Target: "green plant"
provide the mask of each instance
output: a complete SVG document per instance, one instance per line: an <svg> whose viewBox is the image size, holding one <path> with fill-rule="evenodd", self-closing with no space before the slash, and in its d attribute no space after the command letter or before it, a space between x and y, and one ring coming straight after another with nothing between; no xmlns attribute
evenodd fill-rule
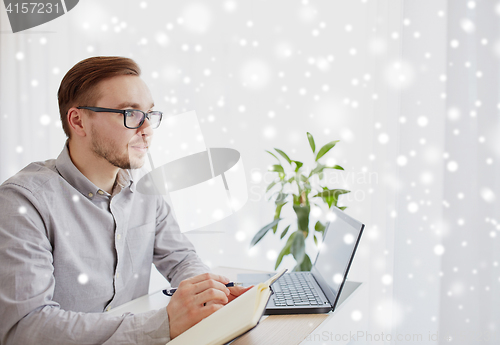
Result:
<svg viewBox="0 0 500 345"><path fill-rule="evenodd" d="M309 271L312 266L311 259L305 251L305 241L312 232L315 242L318 246L318 234L324 235L325 224L318 220L311 232L309 228L309 219L311 207L311 203L318 206L315 201L322 201L327 204L329 208L336 206L340 195L351 192L343 189L329 189L324 185L324 169L331 169L344 170L340 165L330 166L320 163L320 159L334 147L339 141L332 141L321 147L317 153L313 136L307 131L309 144L315 157L315 166L307 175L302 162L293 160L282 150L275 148L276 152L286 161L292 170L290 174L285 173L285 169L277 155L267 150L279 163L270 167L269 171L277 173L277 177L267 186L266 193L270 192L275 186L280 186L279 191L271 193L271 200L276 194L274 219L257 232L251 241L250 246L254 246L272 229L273 234L277 233L278 226L284 218L280 218L282 208L290 202L297 217L297 229L289 235L284 246L277 257L275 269L277 269L286 255L292 255L296 261L295 271ZM280 239L284 238L290 230L291 224L282 229ZM290 186L289 191L284 190L286 186ZM343 210L347 207L338 207Z"/></svg>

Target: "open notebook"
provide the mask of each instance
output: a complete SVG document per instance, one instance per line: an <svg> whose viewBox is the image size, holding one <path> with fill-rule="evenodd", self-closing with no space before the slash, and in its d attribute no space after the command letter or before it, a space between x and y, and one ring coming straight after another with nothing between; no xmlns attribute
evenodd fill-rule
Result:
<svg viewBox="0 0 500 345"><path fill-rule="evenodd" d="M231 341L255 327L260 320L265 309L271 293L270 285L273 283L288 270L284 269L265 282L258 284L228 304L186 331L168 343L168 345L185 344L210 345L215 345L224 344Z"/></svg>

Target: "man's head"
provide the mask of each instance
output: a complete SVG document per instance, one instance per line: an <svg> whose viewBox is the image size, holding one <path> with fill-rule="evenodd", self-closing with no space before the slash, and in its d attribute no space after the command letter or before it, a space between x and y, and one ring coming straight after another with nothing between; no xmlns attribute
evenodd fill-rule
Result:
<svg viewBox="0 0 500 345"><path fill-rule="evenodd" d="M58 92L58 98L60 115L63 129L67 137L71 139L71 133L68 122L68 110L72 107L83 105L93 105L102 96L97 87L100 82L111 77L122 75L127 75L140 76L141 72L140 67L131 59L122 57L108 56L99 56L85 59L79 62L68 71L61 82Z"/></svg>
<svg viewBox="0 0 500 345"><path fill-rule="evenodd" d="M143 165L147 149L151 140L152 132L150 120L145 119L141 126L129 126L132 122L130 117L131 113L122 111L129 109L136 109L146 113L150 112L154 104L149 90L140 77L140 70L136 63L131 59L119 57L94 57L82 61L77 64L66 74L61 83L58 94L61 119L65 133L71 141L76 140L81 151L92 154L96 158L105 160L113 166L125 169L132 168L138 168ZM110 108L110 112L97 108ZM141 112L136 112L140 118Z"/></svg>

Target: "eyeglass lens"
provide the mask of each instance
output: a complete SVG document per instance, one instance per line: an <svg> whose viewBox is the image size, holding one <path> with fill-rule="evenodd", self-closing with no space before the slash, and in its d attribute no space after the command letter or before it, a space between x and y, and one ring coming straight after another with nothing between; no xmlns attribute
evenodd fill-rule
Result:
<svg viewBox="0 0 500 345"><path fill-rule="evenodd" d="M145 119L146 114L143 112L138 110L126 111L125 122L126 126L132 128L138 128ZM150 124L153 129L157 128L159 126L161 119L161 112L154 111L148 113L147 116L149 118Z"/></svg>

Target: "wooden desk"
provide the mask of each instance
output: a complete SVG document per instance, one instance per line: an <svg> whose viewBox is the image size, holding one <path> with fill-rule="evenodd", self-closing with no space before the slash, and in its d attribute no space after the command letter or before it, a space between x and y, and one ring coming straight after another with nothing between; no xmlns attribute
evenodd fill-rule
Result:
<svg viewBox="0 0 500 345"><path fill-rule="evenodd" d="M254 329L231 343L231 345L247 345L254 344L263 345L270 344L277 345L282 344L291 345L300 344L305 340L307 344L313 344L306 338L318 328L322 325L333 323L338 319L349 317L348 313L341 313L347 299L350 299L352 294L360 287L361 283L351 282L345 286L345 294L343 290L339 304L334 313L322 314L280 315L263 316L258 326ZM141 297L111 310L108 313L115 315L121 315L126 312L139 313L155 309L159 309L167 306L170 298L164 295L161 290ZM242 273L270 273L268 272L240 269L228 267L217 267L212 270L215 273L226 276L231 280L236 281L237 274Z"/></svg>

